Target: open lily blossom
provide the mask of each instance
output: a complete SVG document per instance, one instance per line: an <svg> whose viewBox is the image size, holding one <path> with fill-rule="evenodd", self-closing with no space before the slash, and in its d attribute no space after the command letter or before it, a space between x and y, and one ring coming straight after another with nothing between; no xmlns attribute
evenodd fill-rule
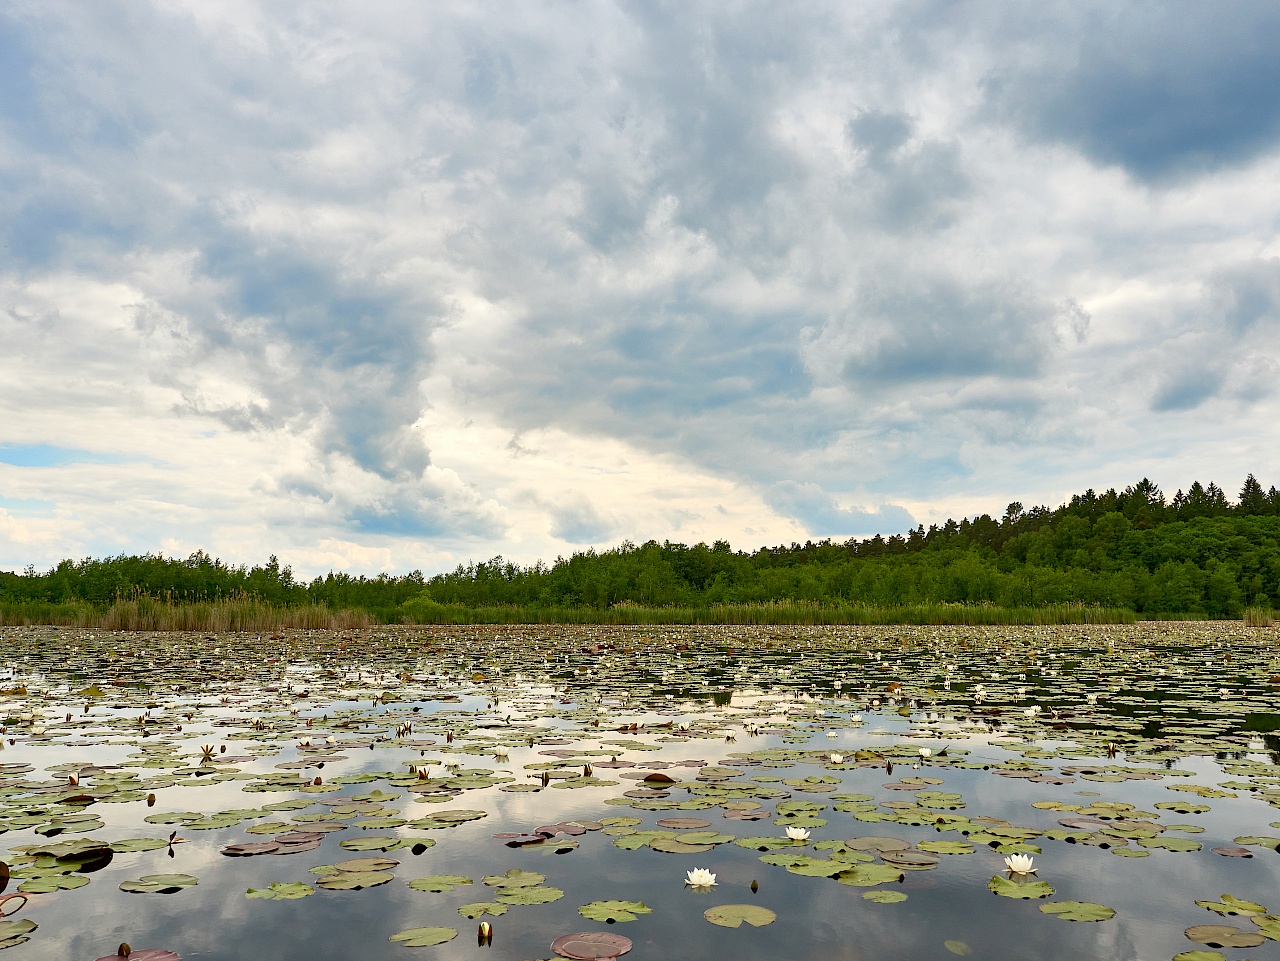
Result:
<svg viewBox="0 0 1280 961"><path fill-rule="evenodd" d="M829 762L832 764L842 764L845 759L843 754L832 752L834 753L829 754Z"/></svg>
<svg viewBox="0 0 1280 961"><path fill-rule="evenodd" d="M695 868L688 871L686 875L686 885L697 887L706 887L715 886L717 883L715 874L704 868Z"/></svg>
<svg viewBox="0 0 1280 961"><path fill-rule="evenodd" d="M932 750L926 747L919 749L919 755L922 759L926 759L930 758L932 754Z"/></svg>
<svg viewBox="0 0 1280 961"><path fill-rule="evenodd" d="M1033 865L1033 857L1028 855L1019 853L1006 857L1004 861L1010 873L1020 875L1027 875L1036 873L1036 869Z"/></svg>
<svg viewBox="0 0 1280 961"><path fill-rule="evenodd" d="M810 836L809 830L801 827L791 826L787 826L785 830L787 839L795 841L802 840L808 840Z"/></svg>
<svg viewBox="0 0 1280 961"><path fill-rule="evenodd" d="M502 759L508 758L509 754L509 748L506 746L495 746L492 752L495 758Z"/></svg>

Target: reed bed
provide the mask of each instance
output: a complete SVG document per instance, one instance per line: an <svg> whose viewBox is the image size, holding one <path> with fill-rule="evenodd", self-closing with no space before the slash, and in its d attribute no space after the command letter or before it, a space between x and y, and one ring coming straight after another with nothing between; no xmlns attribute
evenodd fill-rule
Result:
<svg viewBox="0 0 1280 961"><path fill-rule="evenodd" d="M512 606L471 607L440 604L417 606L411 622L425 624L500 624L547 623L619 625L788 625L809 626L918 624L923 625L989 625L1118 624L1136 621L1133 611L1071 603L1033 607L1008 608L991 605L946 604L889 606L835 605L789 601L759 604L719 605L704 607L653 607L624 602L608 608L576 607L531 608Z"/></svg>
<svg viewBox="0 0 1280 961"><path fill-rule="evenodd" d="M346 630L371 626L376 621L369 612L357 610L332 610L323 604L283 606L252 598L239 598L189 603L142 596L118 600L106 607L97 607L88 603L0 602L0 624L8 626L45 625L131 631L258 632L295 629Z"/></svg>

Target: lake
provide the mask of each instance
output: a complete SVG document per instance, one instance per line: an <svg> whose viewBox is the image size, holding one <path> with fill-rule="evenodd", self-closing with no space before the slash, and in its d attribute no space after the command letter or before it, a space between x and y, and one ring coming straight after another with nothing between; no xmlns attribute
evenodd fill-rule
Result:
<svg viewBox="0 0 1280 961"><path fill-rule="evenodd" d="M855 628L392 628L267 636L115 633L53 628L0 628L0 821L9 869L0 932L4 960L110 958L122 942L191 959L533 959L601 955L629 947L628 958L841 959L1280 959L1280 634L1228 622L1036 628L859 627ZM1015 873L1005 861L1027 855L1035 873ZM714 873L715 885L686 884L693 871ZM491 924L491 943L477 943L480 923Z"/></svg>

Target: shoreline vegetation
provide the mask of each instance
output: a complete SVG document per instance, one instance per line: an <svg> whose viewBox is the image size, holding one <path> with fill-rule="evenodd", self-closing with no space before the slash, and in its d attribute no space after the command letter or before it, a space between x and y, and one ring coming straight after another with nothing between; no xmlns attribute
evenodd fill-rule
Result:
<svg viewBox="0 0 1280 961"><path fill-rule="evenodd" d="M1250 626L1269 626L1280 609L1280 492L1249 476L1234 503L1214 484L1197 484L1169 499L1148 479L1124 489L1081 493L1056 509L1011 503L999 520L984 514L887 537L815 541L735 552L728 544L630 543L522 566L498 557L428 577L419 572L369 577L336 572L304 582L274 556L263 566L233 566L200 551L184 559L149 554L62 562L48 571L0 572L0 624L69 626L113 630L260 632L294 629L348 630L381 624L820 625L1010 625L1111 624L1166 620L1236 620Z"/></svg>

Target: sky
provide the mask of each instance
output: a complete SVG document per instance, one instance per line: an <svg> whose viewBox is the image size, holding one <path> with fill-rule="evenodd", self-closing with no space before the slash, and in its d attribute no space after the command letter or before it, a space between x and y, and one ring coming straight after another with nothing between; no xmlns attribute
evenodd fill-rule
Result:
<svg viewBox="0 0 1280 961"><path fill-rule="evenodd" d="M1275 2L745 2L253 2L249 0L3 0L0 12L0 569L45 568L66 557L203 550L238 564L278 556L301 574L439 571L499 554L524 564L626 540L727 541L736 548L884 533L1130 483L1148 476L1170 494L1198 479L1237 492L1248 472L1280 486L1280 8Z"/></svg>

